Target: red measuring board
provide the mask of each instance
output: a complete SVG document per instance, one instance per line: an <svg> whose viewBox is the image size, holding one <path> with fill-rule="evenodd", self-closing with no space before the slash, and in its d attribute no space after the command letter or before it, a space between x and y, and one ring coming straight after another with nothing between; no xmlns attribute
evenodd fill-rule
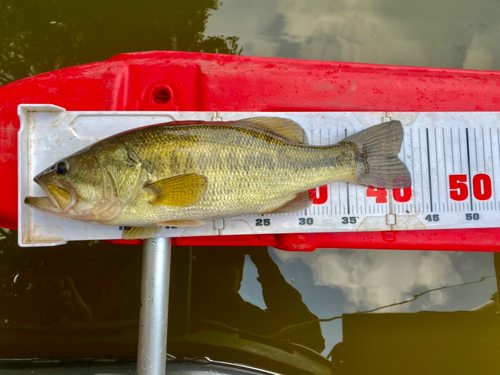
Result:
<svg viewBox="0 0 500 375"><path fill-rule="evenodd" d="M386 66L203 54L176 52L152 52L118 55L107 61L64 69L21 80L0 88L0 171L3 177L0 225L16 230L17 220L17 132L19 128L17 105L25 103L48 103L60 106L72 111L173 111L380 111L384 112L475 111L499 111L500 73L494 72ZM490 229L398 231L351 233L281 234L180 238L173 240L175 245L268 245L287 250L310 251L318 247L492 251L500 251L500 229ZM465 191L461 175L453 175L448 182L458 200L470 194L487 194L486 181L476 176L471 191ZM369 193L376 199L385 199L384 192L375 190ZM405 199L405 192L397 192L394 200ZM320 191L315 199L322 199Z"/></svg>

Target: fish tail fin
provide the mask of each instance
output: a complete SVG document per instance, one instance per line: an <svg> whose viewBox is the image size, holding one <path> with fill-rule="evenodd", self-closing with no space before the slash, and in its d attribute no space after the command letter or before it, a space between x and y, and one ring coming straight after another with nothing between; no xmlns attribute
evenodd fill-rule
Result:
<svg viewBox="0 0 500 375"><path fill-rule="evenodd" d="M357 147L359 153L358 158L363 166L359 175L355 182L357 184L379 188L385 188L389 189L404 188L411 186L411 179L409 171L405 164L398 157L404 136L402 124L398 121L393 121L374 126L348 137L344 139L344 142L354 143Z"/></svg>

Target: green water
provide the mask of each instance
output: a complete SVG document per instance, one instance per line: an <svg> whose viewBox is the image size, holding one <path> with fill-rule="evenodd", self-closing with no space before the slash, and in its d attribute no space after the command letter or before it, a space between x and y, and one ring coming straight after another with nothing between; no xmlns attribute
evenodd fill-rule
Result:
<svg viewBox="0 0 500 375"><path fill-rule="evenodd" d="M430 374L495 373L500 352L496 270L500 270L500 259L489 253L477 253L319 249L311 254L288 253L266 248L177 248L173 249L169 333L169 352L177 356L205 356L248 364L290 374L303 373L289 366L298 355L304 368L310 368L328 356L332 364L322 368L343 373L425 373ZM4 0L0 2L0 85L35 74L73 65L103 60L122 52L157 50L196 51L263 56L474 69L499 69L500 3L493 1L422 1L240 0L217 2L212 0L173 2ZM64 358L107 357L133 358L136 354L141 262L141 247L82 242L51 248L18 248L16 232L3 230L0 239L0 358ZM273 349L288 353L280 361ZM378 314L353 314L377 309ZM467 312L487 303L480 312ZM296 349L298 344L310 349Z"/></svg>

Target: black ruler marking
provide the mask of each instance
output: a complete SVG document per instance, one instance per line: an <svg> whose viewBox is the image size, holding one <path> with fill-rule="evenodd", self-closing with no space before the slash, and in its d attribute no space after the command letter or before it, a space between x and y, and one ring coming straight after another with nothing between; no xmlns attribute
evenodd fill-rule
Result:
<svg viewBox="0 0 500 375"><path fill-rule="evenodd" d="M471 177L470 158L469 143L469 139L468 128L466 128L466 140L467 152L468 172L469 189L470 201L470 209L471 211L474 210L473 205L473 197L472 184Z"/></svg>
<svg viewBox="0 0 500 375"><path fill-rule="evenodd" d="M445 170L445 191L447 192L449 191L448 186L448 180L447 175L448 177L447 168L447 158L445 152L446 148L445 141L445 131L443 127L442 130L442 140L443 146L442 146ZM446 199L447 212L448 211L450 210L449 205L449 199ZM453 148L451 152L453 159Z"/></svg>
<svg viewBox="0 0 500 375"><path fill-rule="evenodd" d="M485 132L483 128L480 128L482 137L483 147L482 146L483 152L483 164L485 172L485 174L487 170L486 157L485 153L486 154L484 145L486 144L485 139ZM477 149L477 144L476 147Z"/></svg>
<svg viewBox="0 0 500 375"><path fill-rule="evenodd" d="M413 129L409 129L410 139L410 144L412 169L412 178L414 182L415 176L414 168L415 160L415 156L413 146ZM413 197L413 193L412 195L413 201L414 203L412 207L416 210L416 197Z"/></svg>
<svg viewBox="0 0 500 375"><path fill-rule="evenodd" d="M419 160L420 176L421 190L420 188L421 196L421 202L422 210L425 210L424 184L423 181L424 172L422 166L423 165L422 158L422 143L423 143L421 139L421 128L418 128L417 131L418 136L419 150L418 155L419 153Z"/></svg>
<svg viewBox="0 0 500 375"><path fill-rule="evenodd" d="M453 137L453 129L450 129L451 141L451 147L452 153L451 151L452 159L452 169L453 173L455 173L455 169L454 154L454 149L453 144L454 146Z"/></svg>
<svg viewBox="0 0 500 375"><path fill-rule="evenodd" d="M433 212L433 206L432 191L431 172L430 159L429 140L429 135L428 128L426 128L426 133L427 149L428 167L429 187L430 207L430 211Z"/></svg>
<svg viewBox="0 0 500 375"><path fill-rule="evenodd" d="M491 157L492 163L492 167L493 183L494 185L492 191L493 189L493 205L495 210L497 206L496 197L495 170L494 156L494 152L492 139L493 137L492 133L492 129L491 127L489 128L490 132L490 147L491 153L492 159Z"/></svg>
<svg viewBox="0 0 500 375"><path fill-rule="evenodd" d="M337 182L338 189L337 187L338 196L339 214L342 212L341 192L340 186L340 182ZM337 127L336 132L336 142L334 143L338 143L339 139L339 131ZM343 212L344 214L346 213L344 212ZM336 208L335 209L336 211Z"/></svg>
<svg viewBox="0 0 500 375"><path fill-rule="evenodd" d="M485 150L485 146L486 144L484 136L484 129L480 127L479 130L481 133L482 143L483 159L483 163L484 173L487 173L488 169L487 168ZM475 142L476 154L477 152L478 147L477 142L477 138L479 138L479 136L476 137L476 132L475 135ZM486 204L487 205L483 205L483 209L489 210L488 206L488 202L486 202ZM492 185L492 190L494 190L493 187ZM479 168L478 166L478 170L479 172ZM477 160L476 163L478 164ZM493 159L492 162L493 164Z"/></svg>
<svg viewBox="0 0 500 375"><path fill-rule="evenodd" d="M347 181L346 185L347 191L347 214L350 215L350 206L349 189L349 184ZM345 137L347 137L347 129L345 129Z"/></svg>
<svg viewBox="0 0 500 375"><path fill-rule="evenodd" d="M346 183L347 191L347 214L350 215L350 207L349 190L349 183Z"/></svg>
<svg viewBox="0 0 500 375"><path fill-rule="evenodd" d="M440 183L439 181L440 177L439 170L439 166L437 160L439 157L437 149L437 142L438 144L437 137L437 130L435 127L434 132L434 136L435 154L436 162L437 182L437 193L438 191L437 198L438 201L437 206L437 211L441 211L440 190ZM446 163L446 160L443 161Z"/></svg>
<svg viewBox="0 0 500 375"><path fill-rule="evenodd" d="M461 143L461 134L460 129L458 129L459 141L459 150L462 150ZM462 156L460 151L460 158L459 156L460 162L460 171L462 174L463 169L462 162Z"/></svg>
<svg viewBox="0 0 500 375"><path fill-rule="evenodd" d="M475 157L476 173L480 171L479 166L478 152L477 143L476 130L474 127L473 131L474 139L473 145L474 144ZM483 206L483 210L485 206L480 204L480 202L477 202L476 204L478 208L476 209L481 210L481 206ZM484 144L483 146L483 151L484 149ZM472 189L471 192L472 194Z"/></svg>

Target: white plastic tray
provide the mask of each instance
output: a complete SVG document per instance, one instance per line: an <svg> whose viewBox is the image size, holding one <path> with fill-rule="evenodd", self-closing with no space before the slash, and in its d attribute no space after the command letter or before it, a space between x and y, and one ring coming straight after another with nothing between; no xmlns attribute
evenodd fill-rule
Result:
<svg viewBox="0 0 500 375"><path fill-rule="evenodd" d="M405 126L405 137L400 157L409 167L413 183L411 191L368 191L365 187L343 183L328 184L326 202L314 205L304 212L273 215L251 215L205 223L203 228L162 228L158 237L169 237L306 232L323 232L493 227L500 224L500 118L498 113L456 113L306 112L93 112L68 111L53 105L19 105L18 110L21 122L19 134L19 246L46 246L63 244L72 240L121 239L122 231L119 227L94 225L44 214L25 205L25 196L44 196L42 189L32 181L34 176L58 160L105 137L127 130L156 123L185 120L218 120L227 121L257 116L276 116L289 118L297 122L305 129L311 144L320 145L332 144L369 126L391 119L399 119ZM452 199L453 181L457 175L467 175L468 198L460 201ZM476 175L480 175L478 198L488 197L484 184L491 180L491 196L487 199L476 199L474 191Z"/></svg>

